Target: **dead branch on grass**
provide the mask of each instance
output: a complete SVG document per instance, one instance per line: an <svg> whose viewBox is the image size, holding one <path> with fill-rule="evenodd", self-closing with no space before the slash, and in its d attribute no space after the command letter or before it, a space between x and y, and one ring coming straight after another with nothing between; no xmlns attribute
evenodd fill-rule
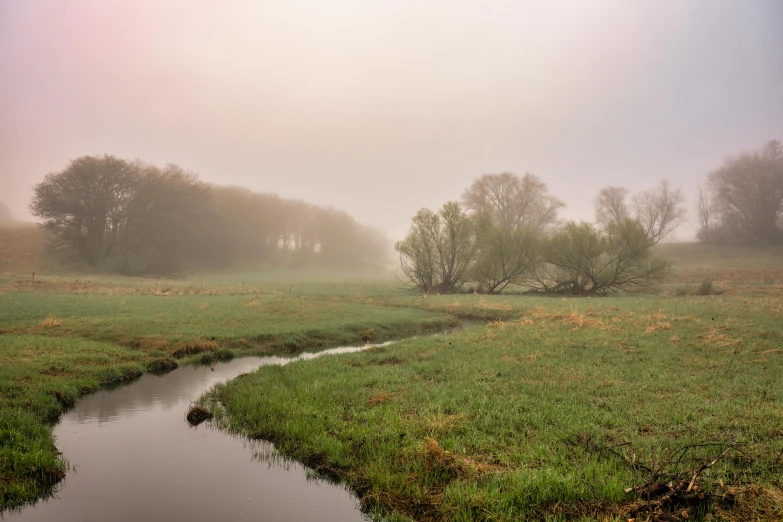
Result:
<svg viewBox="0 0 783 522"><path fill-rule="evenodd" d="M626 494L636 492L645 502L631 510L630 515L634 520L640 515L646 515L647 522L680 521L691 518L705 505L711 503L731 503L734 497L726 488L722 481L717 482L718 487L725 490L723 494L705 493L697 482L703 472L712 467L732 451L742 452L733 444L722 444L708 443L688 445L673 451L672 456L654 469L646 467L650 472L649 478L641 485L629 487L624 490ZM686 471L678 472L679 468L688 452L696 448L712 447L710 446L726 446L721 454L709 461L703 463L691 473ZM674 466L672 474L663 473L665 469ZM639 471L639 466L634 462L633 469ZM669 474L669 480L659 480ZM628 461L626 455L624 460Z"/></svg>

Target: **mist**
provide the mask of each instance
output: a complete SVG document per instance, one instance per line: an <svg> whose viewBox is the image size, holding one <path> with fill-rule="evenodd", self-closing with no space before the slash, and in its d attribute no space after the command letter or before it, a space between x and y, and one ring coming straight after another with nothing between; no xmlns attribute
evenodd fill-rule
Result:
<svg viewBox="0 0 783 522"><path fill-rule="evenodd" d="M16 219L33 220L29 207L34 185L78 156L107 154L159 164L176 163L208 183L236 186L344 210L360 223L384 230L393 240L403 236L415 211L457 198L482 173L535 173L564 204L563 218L593 220L593 200L603 186L623 186L635 193L668 178L692 200L698 180L727 157L783 135L783 4L775 0L662 2L647 1L471 2L262 2L142 1L135 2L75 0L68 2L2 2L0 10L0 198ZM677 239L691 239L696 228L693 220L677 232Z"/></svg>

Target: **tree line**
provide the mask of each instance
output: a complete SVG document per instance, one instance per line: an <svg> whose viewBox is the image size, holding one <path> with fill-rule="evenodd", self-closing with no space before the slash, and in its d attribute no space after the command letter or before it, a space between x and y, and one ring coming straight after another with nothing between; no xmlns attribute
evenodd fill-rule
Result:
<svg viewBox="0 0 783 522"><path fill-rule="evenodd" d="M161 168L139 160L130 161L110 155L81 157L71 161L62 171L50 174L36 186L31 208L49 234L51 248L70 260L92 267L128 274L170 274L186 269L204 269L266 264L296 267L314 266L355 269L383 264L387 243L380 231L363 226L343 211L282 198L274 194L258 193L243 188L213 186L200 181L196 175L172 164Z"/></svg>
<svg viewBox="0 0 783 522"><path fill-rule="evenodd" d="M548 192L546 184L533 174L502 173L481 175L464 191L460 202L448 202L436 212L424 208L414 216L407 236L396 244L403 282L425 292L449 293L461 290L469 283L475 283L474 289L495 294L514 284L541 292L581 295L601 295L622 290L649 288L662 280L670 265L654 255L653 246L669 235L684 221L686 213L684 194L665 180L650 189L632 195L626 188L609 186L600 190L595 199L595 223L560 222L557 214L564 204ZM783 146L779 140L767 142L762 150L747 152L729 159L708 174L706 188L700 184L695 209L699 227L697 237L700 241L742 244L783 244Z"/></svg>

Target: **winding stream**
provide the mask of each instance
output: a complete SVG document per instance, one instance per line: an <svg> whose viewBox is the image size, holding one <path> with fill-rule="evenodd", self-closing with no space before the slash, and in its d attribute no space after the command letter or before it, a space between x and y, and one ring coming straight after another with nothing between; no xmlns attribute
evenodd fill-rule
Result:
<svg viewBox="0 0 783 522"><path fill-rule="evenodd" d="M71 469L53 497L2 515L7 521L99 522L252 520L299 521L360 521L368 519L360 512L358 499L343 487L314 479L304 466L279 457L270 443L239 438L210 427L209 423L191 428L184 418L189 405L212 386L253 370L262 365L283 364L329 354L355 352L375 345L329 349L315 353L305 353L295 358L269 357L246 357L218 364L214 368L183 366L165 375L146 374L133 383L86 396L64 417L54 430L57 445L71 464Z"/></svg>

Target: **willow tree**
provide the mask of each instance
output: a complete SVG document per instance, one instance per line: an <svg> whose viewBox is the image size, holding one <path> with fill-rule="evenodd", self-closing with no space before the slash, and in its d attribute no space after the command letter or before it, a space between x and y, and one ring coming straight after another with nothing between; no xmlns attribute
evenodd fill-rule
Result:
<svg viewBox="0 0 783 522"><path fill-rule="evenodd" d="M620 223L611 223L601 231L588 223L569 222L560 230L554 233L544 246L543 263L534 271L537 288L545 292L575 295L603 295L629 290L647 290L663 280L670 266L668 262L653 256L652 243L645 228L637 220L627 219Z"/></svg>
<svg viewBox="0 0 783 522"><path fill-rule="evenodd" d="M508 172L498 174L485 174L476 179L462 195L462 202L464 207L475 214L488 216L499 226L506 229L513 229L523 226L535 232L544 232L552 228L558 222L558 212L564 205L560 200L550 194L546 184L533 174L527 173L523 176Z"/></svg>
<svg viewBox="0 0 783 522"><path fill-rule="evenodd" d="M470 268L476 253L475 221L463 212L458 203L448 202L436 213L428 209L421 209L412 219L411 227L405 239L396 243L395 248L400 257L400 265L405 282L414 288L427 292L450 293L462 287L470 279Z"/></svg>
<svg viewBox="0 0 783 522"><path fill-rule="evenodd" d="M477 218L477 251L474 264L471 271L471 279L477 282L489 293L500 293L512 284L518 285L526 283L530 278L529 273L539 264L541 235L524 226L510 227L503 227L486 216Z"/></svg>

